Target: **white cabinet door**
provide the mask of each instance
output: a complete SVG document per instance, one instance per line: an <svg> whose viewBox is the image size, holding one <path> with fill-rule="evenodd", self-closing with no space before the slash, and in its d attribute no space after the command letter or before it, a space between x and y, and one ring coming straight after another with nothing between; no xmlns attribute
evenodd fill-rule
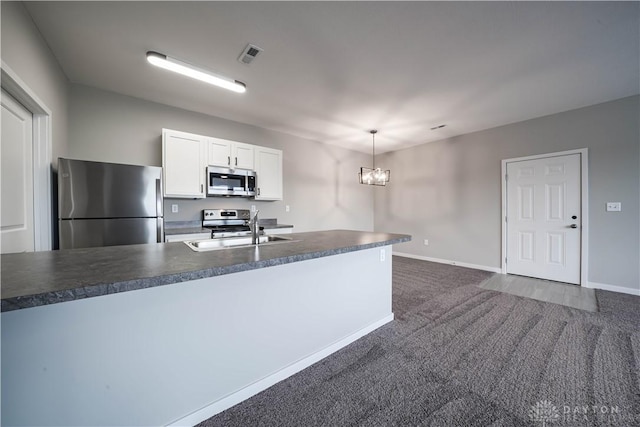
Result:
<svg viewBox="0 0 640 427"><path fill-rule="evenodd" d="M231 168L254 169L254 145L217 138L208 138L208 165L213 166L227 167Z"/></svg>
<svg viewBox="0 0 640 427"><path fill-rule="evenodd" d="M283 200L283 179L282 156L281 150L255 146L255 169L257 176L257 188L255 200Z"/></svg>
<svg viewBox="0 0 640 427"><path fill-rule="evenodd" d="M201 136L167 129L163 129L163 162L164 196L171 198L205 198L206 138Z"/></svg>
<svg viewBox="0 0 640 427"><path fill-rule="evenodd" d="M235 142L232 146L232 167L254 170L254 154L256 146L249 144Z"/></svg>
<svg viewBox="0 0 640 427"><path fill-rule="evenodd" d="M208 165L213 166L230 167L232 159L231 158L231 153L232 141L216 138L208 138Z"/></svg>

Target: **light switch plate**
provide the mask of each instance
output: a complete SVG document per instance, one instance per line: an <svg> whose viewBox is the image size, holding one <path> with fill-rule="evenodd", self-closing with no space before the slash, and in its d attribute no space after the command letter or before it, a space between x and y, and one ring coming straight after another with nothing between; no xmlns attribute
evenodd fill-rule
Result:
<svg viewBox="0 0 640 427"><path fill-rule="evenodd" d="M621 211L621 202L607 202L606 207L606 211L613 212L617 212Z"/></svg>

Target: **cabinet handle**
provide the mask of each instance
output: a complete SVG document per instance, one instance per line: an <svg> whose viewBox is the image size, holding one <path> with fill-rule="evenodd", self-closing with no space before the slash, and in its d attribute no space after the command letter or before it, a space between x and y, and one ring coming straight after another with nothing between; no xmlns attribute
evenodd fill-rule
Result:
<svg viewBox="0 0 640 427"><path fill-rule="evenodd" d="M228 156L228 165L232 164L231 163L230 160L230 156Z"/></svg>
<svg viewBox="0 0 640 427"><path fill-rule="evenodd" d="M238 160L236 156L235 161L235 166L239 165L238 164Z"/></svg>
<svg viewBox="0 0 640 427"><path fill-rule="evenodd" d="M204 192L203 185L202 183L201 185L201 190L200 190L202 194Z"/></svg>
<svg viewBox="0 0 640 427"><path fill-rule="evenodd" d="M257 188L257 195L260 195L260 188Z"/></svg>

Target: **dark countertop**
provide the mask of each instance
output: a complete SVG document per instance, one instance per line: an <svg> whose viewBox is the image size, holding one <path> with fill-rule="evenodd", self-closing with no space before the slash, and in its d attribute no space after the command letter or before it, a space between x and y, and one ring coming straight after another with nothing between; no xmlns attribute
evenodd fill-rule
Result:
<svg viewBox="0 0 640 427"><path fill-rule="evenodd" d="M135 290L295 262L404 242L411 240L409 235L341 230L289 234L292 242L252 247L242 247L202 252L194 252L182 242L90 248L1 255L2 312Z"/></svg>

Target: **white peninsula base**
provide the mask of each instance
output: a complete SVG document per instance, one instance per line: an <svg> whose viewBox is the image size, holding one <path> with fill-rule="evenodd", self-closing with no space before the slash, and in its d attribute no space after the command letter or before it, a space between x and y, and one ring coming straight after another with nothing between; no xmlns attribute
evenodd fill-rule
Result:
<svg viewBox="0 0 640 427"><path fill-rule="evenodd" d="M2 313L2 425L193 425L251 396L334 352L393 319L392 308L391 246L379 247L254 270L139 290Z"/></svg>

